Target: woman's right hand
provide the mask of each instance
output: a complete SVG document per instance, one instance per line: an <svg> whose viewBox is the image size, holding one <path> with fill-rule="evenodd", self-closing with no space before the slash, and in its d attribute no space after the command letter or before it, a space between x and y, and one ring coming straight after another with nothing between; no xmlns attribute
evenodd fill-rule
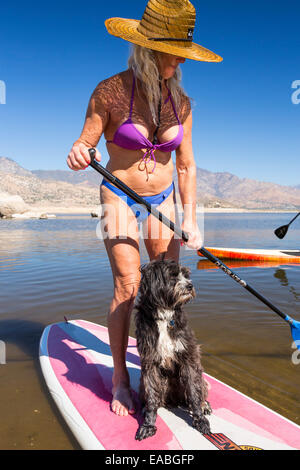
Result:
<svg viewBox="0 0 300 470"><path fill-rule="evenodd" d="M72 148L67 158L67 163L70 169L75 170L73 171L83 170L87 168L91 161L89 153L89 147L82 143L75 143ZM97 148L96 151L95 158L99 163L101 160L101 155Z"/></svg>

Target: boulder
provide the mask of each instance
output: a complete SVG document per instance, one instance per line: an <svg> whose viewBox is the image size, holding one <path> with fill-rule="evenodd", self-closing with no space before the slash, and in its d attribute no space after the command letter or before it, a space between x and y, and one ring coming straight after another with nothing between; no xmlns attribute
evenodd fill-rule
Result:
<svg viewBox="0 0 300 470"><path fill-rule="evenodd" d="M56 218L56 215L54 214L43 213L41 214L40 215L39 219L43 219Z"/></svg>
<svg viewBox="0 0 300 470"><path fill-rule="evenodd" d="M22 214L30 209L28 207L27 205L21 197L17 195L11 195L7 193L1 192L0 195L0 217L9 217L16 213Z"/></svg>

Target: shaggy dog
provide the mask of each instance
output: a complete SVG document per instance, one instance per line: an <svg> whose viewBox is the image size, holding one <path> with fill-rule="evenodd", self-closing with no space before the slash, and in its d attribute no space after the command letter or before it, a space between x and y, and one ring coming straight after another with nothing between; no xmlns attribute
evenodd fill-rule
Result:
<svg viewBox="0 0 300 470"><path fill-rule="evenodd" d="M210 434L210 423L204 415L212 413L207 399L207 386L202 375L202 368L200 360L200 348L197 343L194 335L187 322L187 317L181 307L195 296L195 290L189 277L190 271L171 260L152 262L140 268L142 274L135 314L137 346L141 362L140 399L143 406L144 419L136 434L136 439L141 440L154 435L156 431L155 423L159 407L187 407L192 415L192 425L203 434Z"/></svg>

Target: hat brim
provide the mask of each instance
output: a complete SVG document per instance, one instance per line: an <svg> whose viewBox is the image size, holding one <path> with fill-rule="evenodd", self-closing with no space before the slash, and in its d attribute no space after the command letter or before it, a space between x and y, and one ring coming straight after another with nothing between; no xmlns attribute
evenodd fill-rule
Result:
<svg viewBox="0 0 300 470"><path fill-rule="evenodd" d="M127 19L114 17L106 20L105 23L107 30L110 34L130 42L150 49L159 51L185 58L198 61L213 62L221 62L223 58L202 46L192 42L188 47L181 47L166 41L149 41L146 36L138 32L139 20Z"/></svg>

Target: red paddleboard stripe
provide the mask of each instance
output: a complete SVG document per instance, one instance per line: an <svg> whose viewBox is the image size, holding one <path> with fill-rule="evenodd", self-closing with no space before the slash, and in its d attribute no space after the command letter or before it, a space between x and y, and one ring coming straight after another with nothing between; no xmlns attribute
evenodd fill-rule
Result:
<svg viewBox="0 0 300 470"><path fill-rule="evenodd" d="M224 434L220 433L214 433L210 434L207 434L203 436L219 449L222 450L242 450L241 448L226 436Z"/></svg>

